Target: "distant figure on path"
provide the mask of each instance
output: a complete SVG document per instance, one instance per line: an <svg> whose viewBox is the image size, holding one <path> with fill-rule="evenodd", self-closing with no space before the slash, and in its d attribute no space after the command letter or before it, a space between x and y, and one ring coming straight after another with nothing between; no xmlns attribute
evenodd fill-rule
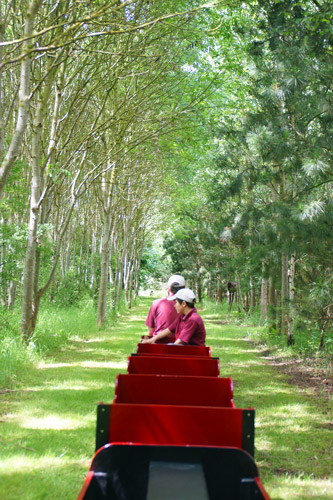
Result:
<svg viewBox="0 0 333 500"><path fill-rule="evenodd" d="M236 282L228 281L227 285L228 309L230 312L235 297L237 300L237 284Z"/></svg>
<svg viewBox="0 0 333 500"><path fill-rule="evenodd" d="M167 299L173 296L176 292L185 287L185 280L183 276L179 275L172 275L167 282L167 287L168 297L154 300L149 311L145 324L148 328L148 337L156 336L160 332L166 328L177 319L177 312L174 307L174 304ZM171 334L170 341L171 343L175 337Z"/></svg>
<svg viewBox="0 0 333 500"><path fill-rule="evenodd" d="M177 319L164 330L151 338L142 340L143 343L154 343L165 338L173 334L175 338L174 344L180 344L199 345L204 346L205 344L206 333L203 321L197 312L195 306L196 298L192 290L186 288L181 289L175 294L168 297L166 301L175 301L175 309L177 313Z"/></svg>

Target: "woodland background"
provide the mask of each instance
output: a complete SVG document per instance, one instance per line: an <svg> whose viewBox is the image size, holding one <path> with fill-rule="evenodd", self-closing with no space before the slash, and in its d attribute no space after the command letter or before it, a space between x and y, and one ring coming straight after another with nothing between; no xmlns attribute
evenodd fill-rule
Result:
<svg viewBox="0 0 333 500"><path fill-rule="evenodd" d="M125 307L130 307L141 289L156 289L173 273L182 273L201 301L226 302L239 315L266 326L266 334L273 342L306 354L327 356L331 351L333 296L332 259L333 254L332 87L332 4L323 0L186 1L34 0L0 0L0 221L1 357L9 365L0 383L8 385L18 364L42 352L71 332L58 322L65 310L89 310L99 328ZM47 326L40 320L42 315L51 319Z"/></svg>

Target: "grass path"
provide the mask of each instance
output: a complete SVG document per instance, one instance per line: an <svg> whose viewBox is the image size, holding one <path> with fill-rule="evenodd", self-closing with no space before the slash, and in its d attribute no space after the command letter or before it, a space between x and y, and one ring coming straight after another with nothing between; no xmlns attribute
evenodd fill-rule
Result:
<svg viewBox="0 0 333 500"><path fill-rule="evenodd" d="M144 322L151 299L141 299L140 304L122 318L114 328L108 331L85 335L85 339L73 339L67 348L61 351L22 377L23 381L16 391L1 393L0 410L0 500L53 500L57 499L76 500L94 452L96 417L96 406L99 401L112 402L116 373L126 373L128 355L136 350L136 344L145 331ZM289 384L285 376L268 364L254 345L246 340L249 327L223 324L222 317L211 311L201 311L207 330L207 343L212 349L212 355L220 358L221 376L231 376L234 381L234 399L237 407L253 406L256 410L256 459L264 485L273 500L296 500L333 499L333 491L330 475L330 447L331 449L328 401L315 399L305 391Z"/></svg>

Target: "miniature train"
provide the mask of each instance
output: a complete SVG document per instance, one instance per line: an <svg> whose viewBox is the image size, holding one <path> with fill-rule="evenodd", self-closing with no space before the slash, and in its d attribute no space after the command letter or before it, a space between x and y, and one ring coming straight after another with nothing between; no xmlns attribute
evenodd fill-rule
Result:
<svg viewBox="0 0 333 500"><path fill-rule="evenodd" d="M212 357L210 347L167 344L145 344L139 343L135 354L129 355L127 374L119 374L116 379L115 395L112 404L99 404L97 409L96 452L77 500L239 500L270 499L262 485L254 459L254 408L236 409L233 399L233 379L220 377L219 359Z"/></svg>

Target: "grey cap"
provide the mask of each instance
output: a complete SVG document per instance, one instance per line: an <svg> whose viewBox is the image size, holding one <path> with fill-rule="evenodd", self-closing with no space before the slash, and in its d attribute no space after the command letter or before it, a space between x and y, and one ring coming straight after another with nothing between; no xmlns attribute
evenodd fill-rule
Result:
<svg viewBox="0 0 333 500"><path fill-rule="evenodd" d="M185 285L185 280L183 276L179 275L172 275L168 280L167 284L169 288L173 285L184 287Z"/></svg>
<svg viewBox="0 0 333 500"><path fill-rule="evenodd" d="M185 288L178 290L174 295L167 297L167 300L174 300L178 299L189 303L193 303L197 300L196 299L194 292L190 289L188 288Z"/></svg>

